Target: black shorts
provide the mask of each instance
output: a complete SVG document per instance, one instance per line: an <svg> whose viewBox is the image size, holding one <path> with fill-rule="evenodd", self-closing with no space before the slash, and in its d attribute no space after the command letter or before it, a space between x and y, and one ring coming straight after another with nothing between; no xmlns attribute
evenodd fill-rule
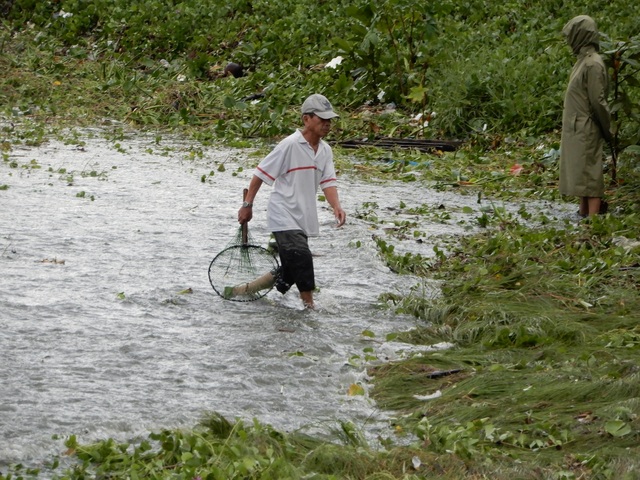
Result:
<svg viewBox="0 0 640 480"><path fill-rule="evenodd" d="M281 293L285 293L291 285L295 284L300 292L306 292L315 290L314 269L312 255L308 245L308 237L303 231L298 230L273 232L276 240L281 264L281 271L280 278L282 285L277 285L278 289Z"/></svg>

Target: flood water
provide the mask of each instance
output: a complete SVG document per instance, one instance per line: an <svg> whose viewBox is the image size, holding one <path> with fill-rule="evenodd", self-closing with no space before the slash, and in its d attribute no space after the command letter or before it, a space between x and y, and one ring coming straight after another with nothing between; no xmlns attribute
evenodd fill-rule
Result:
<svg viewBox="0 0 640 480"><path fill-rule="evenodd" d="M389 225L401 200L409 206L442 204L456 212L465 204L477 209L475 198L417 188L415 183L372 184L345 176L340 179L340 195L349 219L343 229L333 227L333 216L325 203L320 206L321 236L311 240L319 290L316 311L305 311L293 290L284 296L274 291L259 301L243 303L225 301L215 294L207 277L209 261L235 236L237 210L258 158L243 150L204 148L183 141L139 135L109 141L98 131L84 131L83 144L51 141L37 147L14 147L0 167L0 211L0 469L11 463L36 463L63 451L63 438L74 433L82 443L109 437L128 440L158 429L192 425L206 412L218 412L229 418L257 419L288 431L302 427L324 429L343 419L366 429L384 428L384 415L367 396L348 396L349 385L357 382L367 387L363 349L372 347L380 362L399 357L409 346L384 341L386 333L411 329L414 319L395 315L377 305L380 293L405 292L418 280L393 274L378 257L372 235L384 235L384 228L355 217L365 204L377 203L379 212L389 212ZM269 186L264 186L257 199L250 228L255 243L266 244L265 209ZM466 228L454 220L444 223L426 220L419 228L429 233L463 234ZM433 245L426 237L422 243L409 240L403 248L430 256ZM427 294L437 295L437 285L427 286ZM375 333L374 339L361 334L364 329Z"/></svg>

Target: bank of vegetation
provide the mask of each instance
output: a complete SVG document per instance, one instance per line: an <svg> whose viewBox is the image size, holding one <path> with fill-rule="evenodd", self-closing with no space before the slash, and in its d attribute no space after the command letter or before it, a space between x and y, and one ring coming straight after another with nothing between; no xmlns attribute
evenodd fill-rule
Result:
<svg viewBox="0 0 640 480"><path fill-rule="evenodd" d="M408 0L369 1L157 0L4 0L0 2L0 105L3 168L21 168L12 157L13 146L39 143L69 127L103 125L111 131L128 128L177 132L200 142L264 148L299 124L299 104L308 93L323 92L342 114L331 135L341 173L422 184L476 196L485 207L473 213L482 233L461 238L431 238L408 221L377 234L379 254L394 271L441 282L442 296L426 297L420 283L405 295L389 292L379 302L399 313L413 315L421 326L401 338L416 344L450 343L455 347L368 369L379 406L396 412L395 435L371 446L353 424L341 424L331 440L275 431L268 426L210 415L190 431L160 431L134 444L120 444L109 438L95 445L79 445L74 436L67 439L68 454L39 469L14 465L0 472L1 480L43 475L67 478L312 479L523 478L539 479L636 478L640 465L640 304L638 286L640 263L640 146L640 41L635 3L626 1L462 1L416 2ZM556 188L562 98L573 59L559 32L568 19L584 13L592 15L605 35L601 48L612 79L610 99L614 111L615 141L607 166L609 213L592 219L562 221L527 207L531 201L564 202ZM460 140L464 145L454 152L339 148L340 142L355 138L372 142L379 137ZM428 258L396 251L394 244L412 236L432 241L435 255ZM428 204L416 209L400 204L398 212L448 221L447 212ZM395 219L369 204L359 212L373 227ZM243 65L243 77L222 75L229 61ZM516 215L495 206L502 199L523 204Z"/></svg>

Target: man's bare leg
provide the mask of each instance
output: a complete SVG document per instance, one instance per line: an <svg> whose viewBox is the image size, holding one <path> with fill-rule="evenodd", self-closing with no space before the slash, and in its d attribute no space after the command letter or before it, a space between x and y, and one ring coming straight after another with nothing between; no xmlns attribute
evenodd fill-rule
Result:
<svg viewBox="0 0 640 480"><path fill-rule="evenodd" d="M312 291L308 291L306 292L300 292L300 297L303 303L304 307L310 309L314 309L313 293Z"/></svg>

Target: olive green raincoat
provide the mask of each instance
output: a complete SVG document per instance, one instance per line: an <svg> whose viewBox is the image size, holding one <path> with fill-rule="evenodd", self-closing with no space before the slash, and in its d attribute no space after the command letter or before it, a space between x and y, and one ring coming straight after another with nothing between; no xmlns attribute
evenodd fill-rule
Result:
<svg viewBox="0 0 640 480"><path fill-rule="evenodd" d="M562 32L577 58L571 73L564 101L560 164L560 194L583 197L602 197L604 193L603 160L603 144L611 140L610 125L610 110L606 99L608 84L607 70L598 52L599 46L599 34L595 21L587 15L581 15L568 22Z"/></svg>

